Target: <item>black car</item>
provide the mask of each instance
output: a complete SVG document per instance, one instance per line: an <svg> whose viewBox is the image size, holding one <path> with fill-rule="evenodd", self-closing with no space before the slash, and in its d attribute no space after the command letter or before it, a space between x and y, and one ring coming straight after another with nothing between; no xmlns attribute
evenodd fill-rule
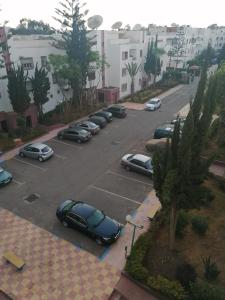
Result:
<svg viewBox="0 0 225 300"><path fill-rule="evenodd" d="M166 138L169 137L169 138L172 137L174 130L174 124L165 124L157 128L156 129L154 133L154 139Z"/></svg>
<svg viewBox="0 0 225 300"><path fill-rule="evenodd" d="M105 118L98 116L93 116L95 115L89 117L89 121L94 123L100 127L100 128L104 128L107 124L107 122Z"/></svg>
<svg viewBox="0 0 225 300"><path fill-rule="evenodd" d="M99 133L100 129L100 127L94 123L89 121L83 121L79 122L73 123L68 126L71 128L77 128L77 127L85 130L90 132L93 135L95 135Z"/></svg>
<svg viewBox="0 0 225 300"><path fill-rule="evenodd" d="M116 221L108 217L101 211L86 203L79 201L67 200L61 204L56 211L56 215L65 227L69 227L70 226L80 230L92 237L99 244L110 244L116 240L120 236L121 232L123 226Z"/></svg>
<svg viewBox="0 0 225 300"><path fill-rule="evenodd" d="M90 140L91 138L91 133L87 131L77 127L75 128L69 128L59 131L57 135L58 139L66 139L75 141L79 143L84 142L86 142Z"/></svg>
<svg viewBox="0 0 225 300"><path fill-rule="evenodd" d="M111 112L112 114L112 116L120 118L122 118L126 117L127 113L126 112L126 108L124 106L116 104L117 105L112 105L108 107L103 109L105 111Z"/></svg>
<svg viewBox="0 0 225 300"><path fill-rule="evenodd" d="M99 111L91 115L90 114L90 118L92 116L97 116L104 117L108 123L112 121L112 113L107 111Z"/></svg>

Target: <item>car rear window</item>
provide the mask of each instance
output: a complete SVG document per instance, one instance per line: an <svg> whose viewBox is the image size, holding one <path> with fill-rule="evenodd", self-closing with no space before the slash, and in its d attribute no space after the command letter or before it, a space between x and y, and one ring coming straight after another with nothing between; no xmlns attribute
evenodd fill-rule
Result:
<svg viewBox="0 0 225 300"><path fill-rule="evenodd" d="M42 150L41 149L42 153L46 153L49 152L50 148L46 146L46 148L45 146Z"/></svg>

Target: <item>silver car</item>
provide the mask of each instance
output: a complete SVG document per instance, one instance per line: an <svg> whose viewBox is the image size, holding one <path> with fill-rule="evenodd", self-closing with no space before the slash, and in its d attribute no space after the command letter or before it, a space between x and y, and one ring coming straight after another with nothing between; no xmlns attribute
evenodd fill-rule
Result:
<svg viewBox="0 0 225 300"><path fill-rule="evenodd" d="M41 162L45 161L46 160L51 157L54 153L54 152L50 147L45 144L39 143L32 143L34 144L29 144L19 150L19 155L22 157L28 157L39 160Z"/></svg>
<svg viewBox="0 0 225 300"><path fill-rule="evenodd" d="M121 160L121 165L127 170L133 170L140 173L150 176L154 175L153 174L152 158L151 160L151 158L145 155L139 154L127 154L123 156Z"/></svg>
<svg viewBox="0 0 225 300"><path fill-rule="evenodd" d="M161 100L158 98L153 98L149 100L145 105L145 110L153 111L161 107Z"/></svg>

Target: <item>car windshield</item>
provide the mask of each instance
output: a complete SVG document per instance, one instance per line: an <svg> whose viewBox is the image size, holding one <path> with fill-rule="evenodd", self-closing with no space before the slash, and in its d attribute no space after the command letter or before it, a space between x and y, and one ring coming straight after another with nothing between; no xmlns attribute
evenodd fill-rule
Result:
<svg viewBox="0 0 225 300"><path fill-rule="evenodd" d="M150 159L144 164L146 165L148 169L152 169L153 167L152 166L151 159Z"/></svg>
<svg viewBox="0 0 225 300"><path fill-rule="evenodd" d="M42 153L47 153L50 149L50 148L46 146L46 148L45 146L42 150L41 149Z"/></svg>
<svg viewBox="0 0 225 300"><path fill-rule="evenodd" d="M96 209L88 218L87 221L90 226L96 227L98 225L104 220L105 216L100 210Z"/></svg>

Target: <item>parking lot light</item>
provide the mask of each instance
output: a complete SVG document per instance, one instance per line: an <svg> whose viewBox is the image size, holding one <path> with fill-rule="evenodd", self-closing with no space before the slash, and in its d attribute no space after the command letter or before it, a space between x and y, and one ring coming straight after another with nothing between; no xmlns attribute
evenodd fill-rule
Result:
<svg viewBox="0 0 225 300"><path fill-rule="evenodd" d="M143 225L140 225L132 221L132 216L128 215L126 217L127 224L128 223L133 226L133 232L132 236L131 249L132 250L134 243L135 236L136 230L136 228L141 229L145 228L144 227ZM127 245L125 248L126 256L127 258Z"/></svg>

